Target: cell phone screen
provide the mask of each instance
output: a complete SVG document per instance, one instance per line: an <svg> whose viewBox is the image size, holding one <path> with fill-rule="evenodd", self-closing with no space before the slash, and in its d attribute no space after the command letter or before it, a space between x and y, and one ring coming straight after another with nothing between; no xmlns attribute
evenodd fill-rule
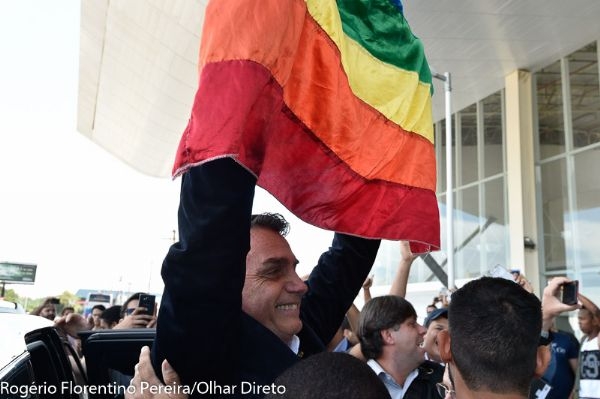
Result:
<svg viewBox="0 0 600 399"><path fill-rule="evenodd" d="M562 297L561 301L565 304L572 305L577 304L578 300L578 282L579 281L575 280L569 283L564 283L562 286Z"/></svg>
<svg viewBox="0 0 600 399"><path fill-rule="evenodd" d="M146 313L150 315L154 315L155 297L154 295L145 294L141 294L139 298L139 307L143 307L147 309Z"/></svg>

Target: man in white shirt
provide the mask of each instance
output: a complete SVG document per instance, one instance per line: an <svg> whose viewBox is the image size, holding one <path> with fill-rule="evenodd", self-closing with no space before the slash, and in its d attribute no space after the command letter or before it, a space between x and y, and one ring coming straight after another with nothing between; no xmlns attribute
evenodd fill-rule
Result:
<svg viewBox="0 0 600 399"><path fill-rule="evenodd" d="M417 315L412 305L402 297L391 295L372 298L362 309L358 329L358 335L363 355L368 360L368 364L384 383L392 399L437 398L436 383L441 382L443 375L443 367L438 364L425 360L423 342L426 329L417 323Z"/></svg>
<svg viewBox="0 0 600 399"><path fill-rule="evenodd" d="M600 328L599 320L600 310L590 299L579 293L579 299L583 305L578 314L579 327L585 336L581 342L579 370L579 399L596 399L600 398L600 344L599 340Z"/></svg>

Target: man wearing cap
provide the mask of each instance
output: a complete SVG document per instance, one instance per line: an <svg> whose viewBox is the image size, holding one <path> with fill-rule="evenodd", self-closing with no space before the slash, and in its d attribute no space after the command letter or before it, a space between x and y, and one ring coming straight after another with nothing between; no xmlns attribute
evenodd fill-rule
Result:
<svg viewBox="0 0 600 399"><path fill-rule="evenodd" d="M426 359L439 363L443 363L442 362L436 340L439 332L448 329L448 318L447 316L448 312L447 308L438 308L429 313L425 320L424 325L427 329L427 331L424 337L424 343L423 345L426 352Z"/></svg>
<svg viewBox="0 0 600 399"><path fill-rule="evenodd" d="M358 334L361 350L368 364L383 382L388 390L392 399L439 399L435 384L442 381L444 369L440 364L425 360L424 355L423 338L426 332L425 328L417 323L417 315L412 305L402 297L394 295L388 295L374 298L365 304L361 312L358 330Z"/></svg>

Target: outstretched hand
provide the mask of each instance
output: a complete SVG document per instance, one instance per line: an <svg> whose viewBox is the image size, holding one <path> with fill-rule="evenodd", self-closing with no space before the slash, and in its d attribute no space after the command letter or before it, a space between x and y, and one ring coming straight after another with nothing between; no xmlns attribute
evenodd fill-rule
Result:
<svg viewBox="0 0 600 399"><path fill-rule="evenodd" d="M413 254L410 248L410 241L399 241L400 247L400 249L401 259L406 262L412 262L418 255Z"/></svg>
<svg viewBox="0 0 600 399"><path fill-rule="evenodd" d="M133 378L130 383L130 387L126 390L125 399L185 399L189 396L184 393L179 393L183 391L180 379L178 375L165 358L161 366L163 379L166 382L163 384L156 375L152 366L150 356L150 349L145 345L141 350L139 358L139 362L135 367L135 373Z"/></svg>
<svg viewBox="0 0 600 399"><path fill-rule="evenodd" d="M417 255L413 254L410 248L410 241L399 241L401 257L390 290L390 295L396 295L401 297L405 297L411 266Z"/></svg>
<svg viewBox="0 0 600 399"><path fill-rule="evenodd" d="M517 283L527 291L532 294L534 290L529 280L522 274L518 274L515 278L515 282Z"/></svg>
<svg viewBox="0 0 600 399"><path fill-rule="evenodd" d="M65 316L63 316L54 321L55 327L63 331L67 334L73 337L77 338L79 332L87 330L91 330L93 328L93 324L90 324L88 320L81 315L76 313L72 313Z"/></svg>
<svg viewBox="0 0 600 399"><path fill-rule="evenodd" d="M156 320L156 314L152 315L149 315L145 312L148 310L144 307L137 307L130 315L126 315L114 328L117 329L140 328L151 328L155 326ZM156 311L156 305L155 307L155 313Z"/></svg>

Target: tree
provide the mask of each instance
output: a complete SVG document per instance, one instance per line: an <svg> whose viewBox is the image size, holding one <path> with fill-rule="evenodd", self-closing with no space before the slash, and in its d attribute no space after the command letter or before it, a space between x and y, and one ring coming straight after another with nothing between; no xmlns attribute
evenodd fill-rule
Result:
<svg viewBox="0 0 600 399"><path fill-rule="evenodd" d="M4 300L13 302L20 303L19 300L20 298L18 294L12 289L7 289L5 292Z"/></svg>

